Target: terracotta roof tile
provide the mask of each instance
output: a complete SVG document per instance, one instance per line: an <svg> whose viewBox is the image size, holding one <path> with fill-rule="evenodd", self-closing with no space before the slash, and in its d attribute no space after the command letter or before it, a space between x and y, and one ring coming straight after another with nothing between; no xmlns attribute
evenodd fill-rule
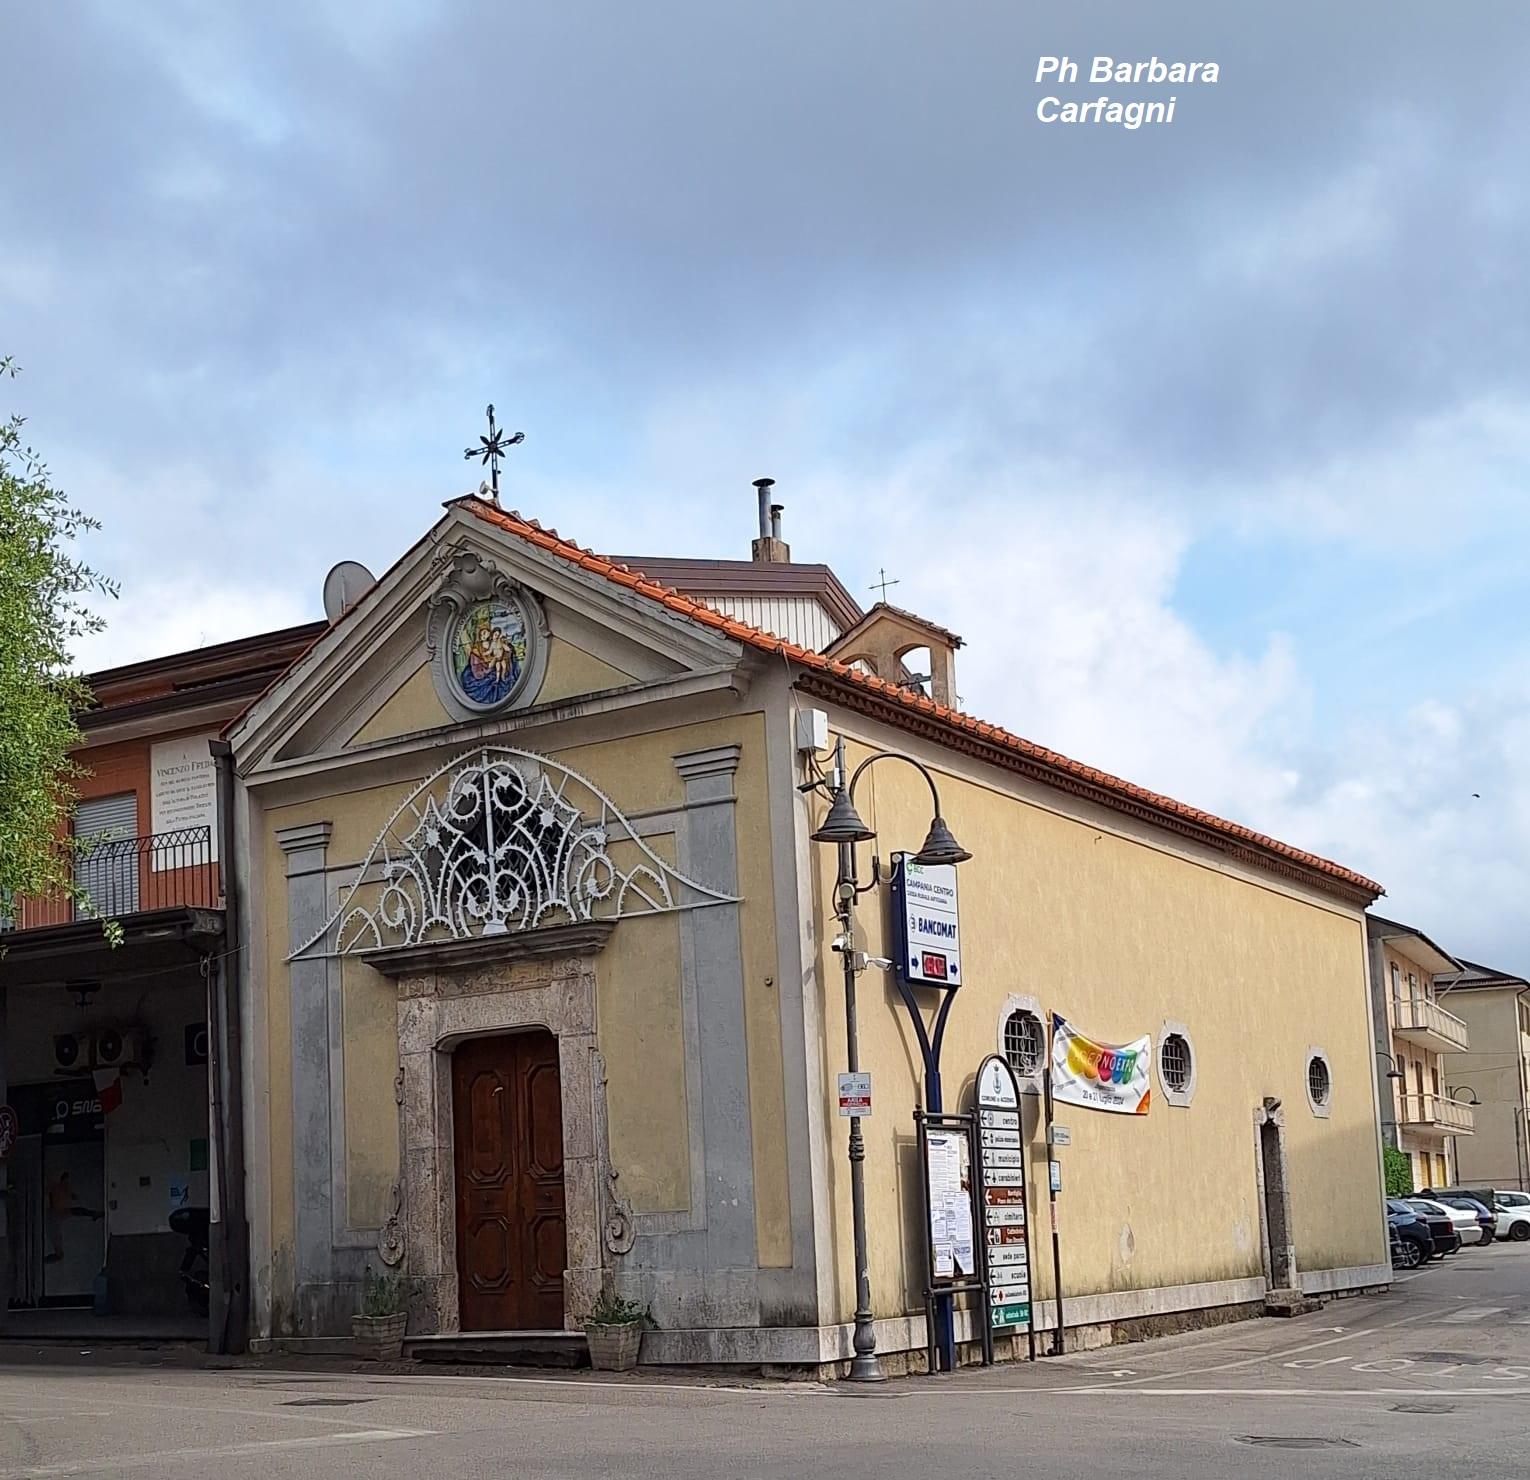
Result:
<svg viewBox="0 0 1530 1480"><path fill-rule="evenodd" d="M672 589L641 578L632 585L618 565L542 530L535 522L469 494L457 504L483 521L499 526L583 568L605 576L695 620L767 652L783 655L804 667L884 696L906 710L933 716L954 729L964 731L1067 776L1082 780L1118 797L1192 823L1237 842L1251 844L1300 867L1325 876L1358 891L1378 895L1384 892L1379 884L1332 861L1288 845L1249 828L1133 784L992 725L757 628L746 625Z"/></svg>

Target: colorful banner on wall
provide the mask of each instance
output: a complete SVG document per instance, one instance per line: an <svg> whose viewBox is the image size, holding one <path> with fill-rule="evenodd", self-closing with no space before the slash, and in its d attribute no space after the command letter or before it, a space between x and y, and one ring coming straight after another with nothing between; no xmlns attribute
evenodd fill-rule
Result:
<svg viewBox="0 0 1530 1480"><path fill-rule="evenodd" d="M1151 1103L1150 1070L1153 1040L1147 1035L1127 1045L1102 1044L1077 1031L1061 1014L1052 1014L1051 1068L1053 1100L1114 1113L1147 1114Z"/></svg>

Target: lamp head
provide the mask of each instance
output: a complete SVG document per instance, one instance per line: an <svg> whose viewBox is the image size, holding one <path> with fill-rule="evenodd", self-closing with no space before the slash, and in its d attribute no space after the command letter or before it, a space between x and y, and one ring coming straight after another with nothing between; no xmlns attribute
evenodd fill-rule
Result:
<svg viewBox="0 0 1530 1480"><path fill-rule="evenodd" d="M829 812L818 829L811 834L812 841L837 844L870 841L876 834L862 820L853 805L846 790L842 787L835 790Z"/></svg>
<svg viewBox="0 0 1530 1480"><path fill-rule="evenodd" d="M951 832L943 817L937 814L933 819L923 845L914 856L914 861L926 866L959 864L971 858L971 853L962 848Z"/></svg>

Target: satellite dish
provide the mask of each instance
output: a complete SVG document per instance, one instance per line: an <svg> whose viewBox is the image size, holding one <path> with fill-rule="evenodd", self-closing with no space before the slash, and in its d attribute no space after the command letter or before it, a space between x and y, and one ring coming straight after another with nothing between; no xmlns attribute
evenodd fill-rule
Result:
<svg viewBox="0 0 1530 1480"><path fill-rule="evenodd" d="M323 600L327 618L331 625L335 624L344 612L362 598L376 583L376 579L365 566L357 562L347 560L336 564L328 573L323 584Z"/></svg>

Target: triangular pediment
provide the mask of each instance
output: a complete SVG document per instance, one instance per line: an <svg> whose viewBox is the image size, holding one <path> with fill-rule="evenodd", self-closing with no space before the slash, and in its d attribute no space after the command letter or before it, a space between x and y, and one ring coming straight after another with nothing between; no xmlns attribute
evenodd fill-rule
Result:
<svg viewBox="0 0 1530 1480"><path fill-rule="evenodd" d="M480 517L459 502L236 723L231 734L241 774L413 744L428 745L470 731L475 736L512 731L575 704L648 702L689 677L730 671L742 656L738 641Z"/></svg>

